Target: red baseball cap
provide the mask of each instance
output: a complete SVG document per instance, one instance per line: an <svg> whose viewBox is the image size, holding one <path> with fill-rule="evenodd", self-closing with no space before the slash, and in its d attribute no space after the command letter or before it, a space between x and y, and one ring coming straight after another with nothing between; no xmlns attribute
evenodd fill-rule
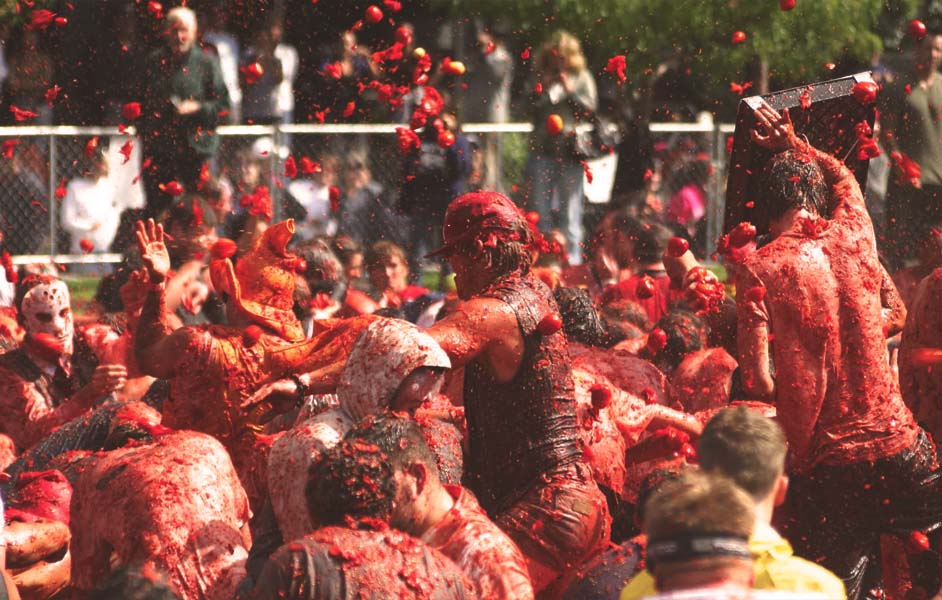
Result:
<svg viewBox="0 0 942 600"><path fill-rule="evenodd" d="M514 202L499 192L487 191L477 191L462 195L451 202L446 211L443 228L443 246L425 256L426 258L451 254L459 244L486 230L501 230L509 232L520 232L529 231L529 225L523 212Z"/></svg>

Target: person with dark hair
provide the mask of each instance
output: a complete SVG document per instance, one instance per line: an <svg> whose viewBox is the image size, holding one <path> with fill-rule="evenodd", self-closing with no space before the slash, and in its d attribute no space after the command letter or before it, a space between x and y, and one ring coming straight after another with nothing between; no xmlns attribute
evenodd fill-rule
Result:
<svg viewBox="0 0 942 600"><path fill-rule="evenodd" d="M486 515L471 492L460 486L443 485L439 478L435 456L429 448L418 425L409 419L381 417L366 420L349 432L342 443L331 450L309 480L308 503L314 522L329 525L342 524L347 517L379 519L420 539L455 562L474 585L479 598L511 598L523 600L534 597L524 558L517 547Z"/></svg>
<svg viewBox="0 0 942 600"><path fill-rule="evenodd" d="M663 257L672 233L667 227L654 221L649 221L642 224L634 234L636 238L631 251L635 265L634 275L622 280L613 288L608 289L602 298L606 301L617 297L635 300L645 309L651 322L656 322L667 313L669 304L679 297L679 293L671 291L671 281L665 268Z"/></svg>
<svg viewBox="0 0 942 600"><path fill-rule="evenodd" d="M363 277L363 248L351 237L343 235L339 235L334 240L332 246L343 266L345 278L351 285Z"/></svg>
<svg viewBox="0 0 942 600"><path fill-rule="evenodd" d="M278 549L265 564L253 588L237 597L244 600L323 600L339 598L393 598L405 600L470 600L477 597L472 587L458 567L451 560L421 541L375 520L356 523L351 526L333 526L321 528Z"/></svg>
<svg viewBox="0 0 942 600"><path fill-rule="evenodd" d="M693 313L685 310L678 309L667 313L656 323L655 328L663 331L666 335L666 344L654 353L648 346L645 350L652 353L651 359L669 378L675 370L688 355L702 349L706 345L707 331L703 320Z"/></svg>
<svg viewBox="0 0 942 600"><path fill-rule="evenodd" d="M122 388L127 378L127 368L120 364L100 364L82 338L75 336L70 296L67 285L61 280L45 275L31 275L19 283L15 300L19 323L27 333L21 348L0 355L0 433L10 436L19 451L26 450L60 425L84 413L109 394Z"/></svg>
<svg viewBox="0 0 942 600"><path fill-rule="evenodd" d="M834 157L797 138L787 113L782 116L766 104L754 111L758 122L751 139L774 154L765 186L774 193L763 199L772 217L769 228L772 240L760 249L746 255L736 267L739 359L743 389L752 398L772 401L789 443L792 492L789 498L790 528L786 530L803 555L821 557L821 563L844 579L849 598L856 599L864 592L869 555L876 550L880 534L936 528L942 520L942 479L932 443L904 403L887 355L886 334L895 316L884 310L884 296L896 294L878 258L874 233L858 183L850 170ZM938 565L913 574L914 585L938 589Z"/></svg>
<svg viewBox="0 0 942 600"><path fill-rule="evenodd" d="M607 540L609 524L605 501L583 460L578 440L572 370L558 307L548 288L529 271L535 234L519 206L497 192L473 192L457 198L447 209L443 232L444 246L434 254L446 256L454 269L458 295L464 302L462 308L439 321L428 330L450 357L454 367L465 367L464 402L468 426L469 452L466 458L466 481L492 519L514 540L526 556L534 589L538 593L559 578L564 579Z"/></svg>
<svg viewBox="0 0 942 600"><path fill-rule="evenodd" d="M380 308L392 307L397 308L429 292L426 288L409 284L409 262L405 251L395 243L388 241L379 241L371 246L364 257L364 265L370 282L375 292L374 298L378 303Z"/></svg>
<svg viewBox="0 0 942 600"><path fill-rule="evenodd" d="M333 317L341 307L341 303L347 292L347 283L343 273L342 264L325 240L314 239L295 247L295 252L303 262L304 270L300 274L308 293L307 303L301 307L295 302L296 313L300 308L303 316L299 316L308 336L313 332L313 321Z"/></svg>
<svg viewBox="0 0 942 600"><path fill-rule="evenodd" d="M753 586L757 589L773 589L797 592L817 592L832 600L845 600L843 583L833 574L812 562L794 556L791 545L774 530L770 524L774 509L785 501L789 478L784 473L787 447L784 432L774 421L749 408L737 407L719 411L705 426L697 444L697 457L702 470L727 477L750 495L755 503L755 524L749 539L749 550L754 559L755 580ZM621 594L620 600L632 600L642 598L654 592L654 582L649 572L645 571L631 580Z"/></svg>

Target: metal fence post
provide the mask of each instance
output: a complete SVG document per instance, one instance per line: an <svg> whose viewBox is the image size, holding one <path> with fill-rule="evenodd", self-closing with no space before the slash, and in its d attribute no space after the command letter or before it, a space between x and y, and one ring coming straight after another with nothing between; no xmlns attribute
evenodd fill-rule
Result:
<svg viewBox="0 0 942 600"><path fill-rule="evenodd" d="M283 219L282 212L282 195L283 191L278 184L279 180L279 175L278 170L281 159L280 154L282 142L282 135L280 124L276 122L272 126L272 148L269 154L270 182L270 195L272 203L273 215L273 223L279 222Z"/></svg>
<svg viewBox="0 0 942 600"><path fill-rule="evenodd" d="M57 229L56 225L57 207L57 200L55 196L57 187L56 180L56 136L50 132L49 139L49 162L48 203L50 246L50 261L55 256L57 248Z"/></svg>
<svg viewBox="0 0 942 600"><path fill-rule="evenodd" d="M711 159L713 170L710 194L711 202L709 203L705 255L709 258L715 251L717 242L723 231L723 219L725 211L725 197L722 183L726 175L726 166L724 158L725 146L722 142L721 124L715 123L713 127L711 139Z"/></svg>

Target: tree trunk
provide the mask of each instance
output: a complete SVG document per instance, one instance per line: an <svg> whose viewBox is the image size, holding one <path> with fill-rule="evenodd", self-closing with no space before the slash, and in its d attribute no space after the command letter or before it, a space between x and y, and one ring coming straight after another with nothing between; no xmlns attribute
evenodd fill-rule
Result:
<svg viewBox="0 0 942 600"><path fill-rule="evenodd" d="M769 65L768 60L764 58L760 58L759 63L759 75L757 85L759 94L762 95L769 93Z"/></svg>

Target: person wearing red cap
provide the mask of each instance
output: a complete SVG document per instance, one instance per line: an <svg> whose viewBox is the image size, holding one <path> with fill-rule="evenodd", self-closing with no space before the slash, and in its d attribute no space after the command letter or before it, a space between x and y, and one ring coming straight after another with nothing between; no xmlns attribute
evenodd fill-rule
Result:
<svg viewBox="0 0 942 600"><path fill-rule="evenodd" d="M530 272L531 252L541 239L514 203L497 192L473 192L459 197L447 208L443 231L444 246L433 254L446 257L454 268L457 291L464 306L427 330L449 355L454 367L465 367L464 396L469 440L465 480L489 515L515 541L526 556L535 592L565 584L566 576L607 541L610 524L605 501L584 461L579 444L572 373L558 308L549 289Z"/></svg>

